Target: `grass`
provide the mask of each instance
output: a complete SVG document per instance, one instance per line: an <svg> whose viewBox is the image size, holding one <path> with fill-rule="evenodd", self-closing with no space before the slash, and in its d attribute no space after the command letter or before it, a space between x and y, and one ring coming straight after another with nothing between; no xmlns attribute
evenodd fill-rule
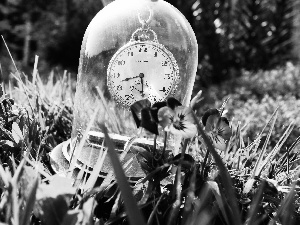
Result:
<svg viewBox="0 0 300 225"><path fill-rule="evenodd" d="M96 181L98 173L101 169L101 158L88 179L84 172L77 174L82 181L77 187L71 177L61 177L55 174L50 164L49 153L56 145L70 138L72 122L73 82L66 72L55 81L53 73L46 81L42 81L35 65L32 82L23 74L16 72L13 76L17 83L15 88L10 84L2 85L0 116L0 177L0 224L129 224L133 225L176 224L188 225L197 224L234 224L238 225L271 224L299 224L300 219L299 178L299 155L298 151L299 138L286 148L282 148L295 124L290 124L280 133L274 133L279 111L274 111L265 122L265 126L252 142L245 143L240 123L233 125L234 130L227 151L221 152L214 148L207 136L202 124L198 122L198 137L182 142L182 152L176 156L167 153L161 148L156 149L156 154L141 147L136 147L133 152L146 176L133 183L124 175L123 157L119 158L115 155L114 144L106 133L106 144L114 169L99 186ZM135 141L134 136L127 144L124 151L128 152ZM280 137L275 144L270 142L273 135Z"/></svg>

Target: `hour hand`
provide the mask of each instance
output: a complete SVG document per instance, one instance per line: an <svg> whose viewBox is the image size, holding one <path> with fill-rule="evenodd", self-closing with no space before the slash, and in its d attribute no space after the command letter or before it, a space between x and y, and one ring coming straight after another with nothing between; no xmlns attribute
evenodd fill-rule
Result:
<svg viewBox="0 0 300 225"><path fill-rule="evenodd" d="M123 80L121 81L128 81L135 78L139 78L141 76L134 76L136 77L132 77L126 78Z"/></svg>

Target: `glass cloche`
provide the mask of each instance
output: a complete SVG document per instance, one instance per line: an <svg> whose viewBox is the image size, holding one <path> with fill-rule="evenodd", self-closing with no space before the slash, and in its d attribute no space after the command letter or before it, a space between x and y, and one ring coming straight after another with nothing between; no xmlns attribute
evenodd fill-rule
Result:
<svg viewBox="0 0 300 225"><path fill-rule="evenodd" d="M79 161L93 167L97 160L98 152L97 147L101 146L102 135L101 124L105 124L117 147L123 145L130 137L139 134L129 109L130 105L139 100L147 98L153 103L164 100L172 95L184 105L188 105L190 100L196 73L198 58L198 49L195 35L190 25L183 15L173 6L162 0L116 0L105 7L96 15L89 25L84 36L81 49L74 108L74 118L69 156L76 149L90 122L91 124L87 142L84 146ZM147 134L146 139L151 139L151 135ZM98 110L94 120L95 110ZM147 144L154 143L146 140Z"/></svg>

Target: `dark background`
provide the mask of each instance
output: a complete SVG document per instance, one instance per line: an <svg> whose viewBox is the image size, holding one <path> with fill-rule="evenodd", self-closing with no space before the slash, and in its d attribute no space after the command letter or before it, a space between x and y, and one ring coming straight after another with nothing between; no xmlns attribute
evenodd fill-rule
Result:
<svg viewBox="0 0 300 225"><path fill-rule="evenodd" d="M199 63L195 88L206 88L212 85L218 85L227 80L241 76L243 69L250 71L266 70L275 68L284 65L289 61L297 63L300 50L299 38L300 16L299 18L300 1L290 0L245 0L241 1L233 0L169 0L168 2L178 8L185 16L192 26L197 37L199 52ZM91 20L95 15L110 0L0 0L0 33L5 40L18 67L30 77L36 55L39 55L39 71L41 76L47 76L51 70L59 71L67 70L76 76L82 39L86 28ZM2 39L0 46L1 81L7 81L9 73L13 70L13 66Z"/></svg>

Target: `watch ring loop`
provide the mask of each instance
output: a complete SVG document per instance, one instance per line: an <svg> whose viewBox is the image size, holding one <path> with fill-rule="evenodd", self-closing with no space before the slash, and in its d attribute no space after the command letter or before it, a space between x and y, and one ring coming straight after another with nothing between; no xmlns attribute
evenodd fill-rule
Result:
<svg viewBox="0 0 300 225"><path fill-rule="evenodd" d="M138 19L141 24L142 24L143 28L148 26L149 23L152 18L153 14L153 11L148 7L149 12L149 16L148 19L142 19L141 17L141 13L138 13Z"/></svg>

